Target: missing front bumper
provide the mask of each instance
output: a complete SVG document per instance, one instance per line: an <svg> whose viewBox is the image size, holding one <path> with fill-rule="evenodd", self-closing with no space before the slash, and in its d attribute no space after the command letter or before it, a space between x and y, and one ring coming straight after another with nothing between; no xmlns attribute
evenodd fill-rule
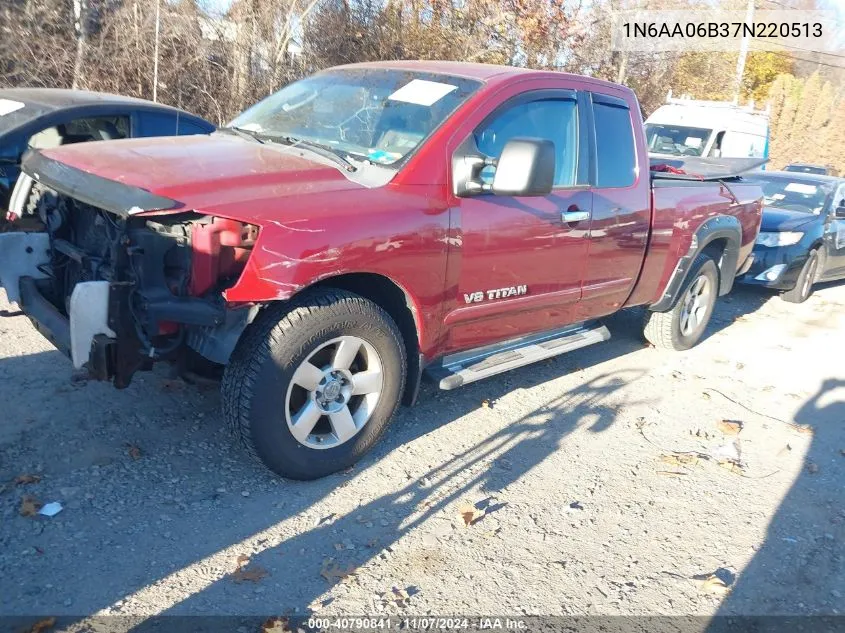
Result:
<svg viewBox="0 0 845 633"><path fill-rule="evenodd" d="M79 283L75 288L70 301L70 318L63 315L40 291L34 278L22 277L19 284L19 295L21 307L36 329L60 351L70 358L76 370L86 368L93 377L100 380L115 379L115 386L128 385L130 376L120 376L119 366L117 362L117 345L116 334L109 326L109 305L112 300L110 284L103 281Z"/></svg>

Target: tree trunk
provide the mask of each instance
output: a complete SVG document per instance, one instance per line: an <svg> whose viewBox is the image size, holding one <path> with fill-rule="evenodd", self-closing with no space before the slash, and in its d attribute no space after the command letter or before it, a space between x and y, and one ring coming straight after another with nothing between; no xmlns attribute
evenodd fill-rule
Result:
<svg viewBox="0 0 845 633"><path fill-rule="evenodd" d="M76 42L76 49L73 73L72 88L78 89L82 81L88 26L88 0L73 0L74 22L74 26Z"/></svg>

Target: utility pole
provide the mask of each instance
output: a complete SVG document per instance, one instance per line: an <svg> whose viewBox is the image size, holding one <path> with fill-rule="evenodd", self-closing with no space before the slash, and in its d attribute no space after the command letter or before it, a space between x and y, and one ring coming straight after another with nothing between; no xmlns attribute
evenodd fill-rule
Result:
<svg viewBox="0 0 845 633"><path fill-rule="evenodd" d="M160 22L160 0L156 0L155 28L154 51L153 87L153 93L152 98L153 102L157 102L158 67L159 63Z"/></svg>
<svg viewBox="0 0 845 633"><path fill-rule="evenodd" d="M88 0L73 0L74 28L76 39L76 49L72 81L72 88L77 90L80 86L83 70L85 54L86 42L88 31L88 21L90 17L89 13Z"/></svg>
<svg viewBox="0 0 845 633"><path fill-rule="evenodd" d="M742 87L742 83L750 41L750 39L744 30L740 46L736 70L736 80L734 96L734 103L738 105ZM748 4L745 19L745 24L749 25L753 24L755 6L754 5L754 0L748 0Z"/></svg>

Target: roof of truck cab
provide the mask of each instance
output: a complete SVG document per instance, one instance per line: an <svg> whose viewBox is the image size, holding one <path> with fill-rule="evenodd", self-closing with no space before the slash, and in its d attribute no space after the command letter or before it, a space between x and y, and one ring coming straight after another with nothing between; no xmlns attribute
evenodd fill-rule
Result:
<svg viewBox="0 0 845 633"><path fill-rule="evenodd" d="M549 71L509 66L468 62L413 60L399 60L395 61L364 62L339 66L334 68L374 68L408 70L438 74L444 74L473 79L485 82L494 78L501 79L511 77L525 77L529 76L565 78L579 81L586 80L593 83L626 90L631 90L627 87L600 79L555 71Z"/></svg>

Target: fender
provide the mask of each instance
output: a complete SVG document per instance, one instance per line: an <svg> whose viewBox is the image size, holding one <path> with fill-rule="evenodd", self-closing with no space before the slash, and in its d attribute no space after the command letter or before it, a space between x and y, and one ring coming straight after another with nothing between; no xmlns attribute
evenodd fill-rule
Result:
<svg viewBox="0 0 845 633"><path fill-rule="evenodd" d="M697 256L716 240L724 239L727 243L720 259L717 263L720 271L720 280L719 297L728 294L731 289L740 263L739 259L742 240L742 229L737 217L720 215L708 219L694 232L688 252L679 259L660 300L648 307L651 311L660 312L670 310L685 284L690 269Z"/></svg>

